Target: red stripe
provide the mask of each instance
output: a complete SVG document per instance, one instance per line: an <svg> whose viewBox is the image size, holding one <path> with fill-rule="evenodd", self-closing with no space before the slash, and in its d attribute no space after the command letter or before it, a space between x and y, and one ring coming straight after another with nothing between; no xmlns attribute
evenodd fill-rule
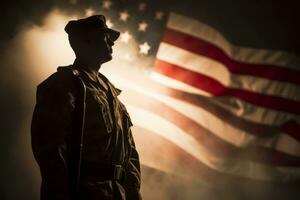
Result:
<svg viewBox="0 0 300 200"><path fill-rule="evenodd" d="M300 157L291 156L285 153L279 152L275 150L263 147L252 146L243 148L239 148L228 143L216 136L208 130L203 127L199 124L188 118L182 114L170 107L154 98L140 94L130 90L126 90L127 96L130 97L137 97L135 98L125 98L126 102L142 108L154 113L159 113L160 117L162 117L174 124L196 139L200 143L208 149L218 155L218 157L223 157L232 158L240 160L249 160L259 162L270 165L285 166L300 166Z"/></svg>
<svg viewBox="0 0 300 200"><path fill-rule="evenodd" d="M195 87L210 93L216 96L233 96L246 101L250 103L264 107L286 112L297 114L300 114L300 103L296 101L291 100L280 97L261 94L239 89L231 88L227 88L219 82L209 77L204 75L181 67L161 60L157 59L155 63L155 71Z"/></svg>
<svg viewBox="0 0 300 200"><path fill-rule="evenodd" d="M267 137L276 134L281 131L288 134L295 139L300 142L300 126L295 121L287 122L279 127L262 124L250 121L237 116L232 113L213 103L207 98L200 95L193 94L174 89L168 88L168 89L162 85L158 87L158 83L156 88L166 88L163 90L165 94L173 97L190 103L200 107L211 113L215 116L227 123L231 125L247 132L256 136L263 137ZM214 98L219 98L217 97L211 97Z"/></svg>
<svg viewBox="0 0 300 200"><path fill-rule="evenodd" d="M223 64L230 72L238 74L248 75L261 77L270 79L275 80L288 82L293 83L300 85L300 71L276 66L269 64L254 64L246 63L238 61L232 59L221 49L215 45L210 43L206 41L178 31L168 28L164 36L163 41L164 42L178 47L209 58L217 61Z"/></svg>
<svg viewBox="0 0 300 200"><path fill-rule="evenodd" d="M300 125L295 121L290 121L281 126L281 130L287 133L291 136L298 140L299 142L300 140Z"/></svg>
<svg viewBox="0 0 300 200"><path fill-rule="evenodd" d="M229 111L214 103L213 102L215 98L217 102L219 97L211 97L214 99L211 99L198 95L180 91L175 89L168 89L166 93L168 95L173 97L190 103L202 108L203 109L212 114L226 123L232 125L232 126L251 134L260 137L268 137L273 135L278 132L278 127L263 124L250 121L238 116L237 116Z"/></svg>
<svg viewBox="0 0 300 200"><path fill-rule="evenodd" d="M195 105L209 112L220 119L226 123L230 124L230 125L246 132L254 135L260 137L266 137L278 134L281 130L293 137L300 142L300 127L298 124L297 127L299 128L291 130L287 133L282 127L263 124L264 123L254 122L238 116L226 109L213 102L225 101L229 98L219 97L210 97L208 98L204 96L190 93L175 89L167 87L157 82L143 76L137 76L131 71L135 69L129 70L121 70L116 72L124 75L129 80L133 83L137 85L141 85L145 90L149 90L153 92L158 93L178 99Z"/></svg>
<svg viewBox="0 0 300 200"><path fill-rule="evenodd" d="M272 166L288 166L299 167L300 165L299 160L300 162L300 157L292 156L282 152L272 149L261 146L250 146L243 149L241 154L239 156L240 159L243 160L242 157L249 157L249 160L262 163L271 165Z"/></svg>

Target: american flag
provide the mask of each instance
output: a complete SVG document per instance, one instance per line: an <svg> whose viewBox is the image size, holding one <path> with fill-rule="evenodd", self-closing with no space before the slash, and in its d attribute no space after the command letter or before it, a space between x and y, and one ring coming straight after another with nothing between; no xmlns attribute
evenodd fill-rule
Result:
<svg viewBox="0 0 300 200"><path fill-rule="evenodd" d="M108 26L121 31L120 39L116 44L116 57L111 63L114 69L110 78L115 85L123 90L122 99L127 106L134 123L134 135L143 165L180 177L224 188L228 185L238 186L242 183L245 188L267 188L271 185L276 188L291 187L299 184L300 176L300 91L299 87L300 81L299 58L286 52L273 50L248 48L233 45L217 30L195 18L174 12L169 8L156 6L150 1L146 2L130 0L118 1L107 0L85 10L87 16L100 12L106 16ZM115 64L121 64L116 69Z"/></svg>

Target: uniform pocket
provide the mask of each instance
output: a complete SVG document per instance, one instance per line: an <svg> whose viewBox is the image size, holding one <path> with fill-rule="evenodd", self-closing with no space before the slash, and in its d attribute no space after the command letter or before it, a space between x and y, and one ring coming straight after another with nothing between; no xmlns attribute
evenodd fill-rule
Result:
<svg viewBox="0 0 300 200"><path fill-rule="evenodd" d="M107 133L111 133L113 129L113 122L112 115L110 111L109 104L106 97L104 93L97 91L94 92L94 97L97 102L97 106L99 107L100 111L99 116L100 114L100 118L103 122L106 128Z"/></svg>

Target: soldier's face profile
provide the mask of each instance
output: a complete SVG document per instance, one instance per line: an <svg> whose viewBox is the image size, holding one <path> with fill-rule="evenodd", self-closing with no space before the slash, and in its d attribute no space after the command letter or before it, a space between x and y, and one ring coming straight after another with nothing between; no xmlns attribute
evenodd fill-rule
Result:
<svg viewBox="0 0 300 200"><path fill-rule="evenodd" d="M88 51L87 53L92 56L98 60L102 63L109 61L112 59L112 51L113 53L112 47L114 44L114 42L110 39L109 34L102 31L101 31L95 30L97 31L92 31L88 33L88 41L87 39L88 45Z"/></svg>

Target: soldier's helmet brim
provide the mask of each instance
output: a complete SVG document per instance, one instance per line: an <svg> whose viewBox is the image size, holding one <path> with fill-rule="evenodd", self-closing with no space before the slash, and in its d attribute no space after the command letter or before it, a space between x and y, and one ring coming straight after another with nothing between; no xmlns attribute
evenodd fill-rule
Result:
<svg viewBox="0 0 300 200"><path fill-rule="evenodd" d="M109 34L110 35L110 39L113 41L115 41L119 38L120 34L120 32L110 28L106 28L106 30Z"/></svg>

